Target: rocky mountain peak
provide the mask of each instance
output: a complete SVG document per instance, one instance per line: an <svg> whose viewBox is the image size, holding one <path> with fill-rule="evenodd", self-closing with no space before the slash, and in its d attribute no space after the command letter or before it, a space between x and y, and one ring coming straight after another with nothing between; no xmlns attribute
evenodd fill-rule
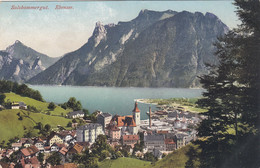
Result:
<svg viewBox="0 0 260 168"><path fill-rule="evenodd" d="M218 18L215 14L208 12L206 12L205 17L207 17L213 19L218 19Z"/></svg>
<svg viewBox="0 0 260 168"><path fill-rule="evenodd" d="M25 46L21 41L17 40L13 43L13 44L7 47L7 49L10 48L12 48L20 46Z"/></svg>
<svg viewBox="0 0 260 168"><path fill-rule="evenodd" d="M97 22L96 23L95 27L94 32L99 33L105 32L106 30L104 25L99 21Z"/></svg>
<svg viewBox="0 0 260 168"><path fill-rule="evenodd" d="M160 17L162 17L164 15L168 15L170 17L175 16L173 15L177 13L176 11L168 10L159 12L161 11L154 11L146 9L142 9L139 13L137 17L133 20L137 20L150 19L148 20L155 18L153 19ZM159 20L161 20L160 18Z"/></svg>
<svg viewBox="0 0 260 168"><path fill-rule="evenodd" d="M13 44L7 47L6 50L0 52L0 79L13 80L11 81L23 82L34 76L39 73L45 69L45 67L48 67L60 58L52 58L40 53L25 45L20 41L16 40Z"/></svg>
<svg viewBox="0 0 260 168"><path fill-rule="evenodd" d="M101 40L105 39L107 32L107 31L105 27L101 22L97 22L94 30L93 35L95 37L94 41L95 39L95 47L99 46L98 45L101 41Z"/></svg>

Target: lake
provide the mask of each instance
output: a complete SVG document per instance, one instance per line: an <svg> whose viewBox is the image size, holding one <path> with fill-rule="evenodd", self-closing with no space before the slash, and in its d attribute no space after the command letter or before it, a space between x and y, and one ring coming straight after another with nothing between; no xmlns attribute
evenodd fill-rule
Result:
<svg viewBox="0 0 260 168"><path fill-rule="evenodd" d="M200 97L204 89L197 89L175 88L140 88L132 87L128 88L116 87L103 87L81 86L62 86L30 85L31 88L35 89L40 91L44 99L48 102L63 103L67 101L71 97L75 97L76 99L81 101L83 107L88 109L91 113L96 110L100 110L104 112L108 112L112 114L127 115L131 115L134 108L134 99L155 98L187 98ZM149 109L149 105L140 103L139 102L138 106L141 111L141 119L146 119L149 117L145 114ZM153 111L157 108L153 105L151 105Z"/></svg>

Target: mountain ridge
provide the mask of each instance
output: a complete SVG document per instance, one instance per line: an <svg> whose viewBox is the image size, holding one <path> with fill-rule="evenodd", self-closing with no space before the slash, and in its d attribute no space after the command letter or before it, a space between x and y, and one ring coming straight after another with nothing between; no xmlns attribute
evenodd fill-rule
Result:
<svg viewBox="0 0 260 168"><path fill-rule="evenodd" d="M66 54L63 58L47 69L31 79L28 82L32 84L47 84L78 85L101 86L118 86L122 87L126 86L149 87L195 87L199 86L196 76L206 73L205 63L217 63L216 59L213 55L214 48L212 44L217 38L217 36L223 35L229 29L226 25L220 21L218 17L211 13L203 14L199 12L192 13L187 11L177 12L169 10L161 12L142 10L136 18L128 22L118 22L118 24L113 24L103 25L98 21L92 35L84 45L77 50Z"/></svg>
<svg viewBox="0 0 260 168"><path fill-rule="evenodd" d="M15 43L9 46L4 50L0 52L0 79L10 80L12 81L21 82L19 83L24 82L41 72L47 68L59 59L60 58L52 58L44 54L40 53L33 49L24 45L21 41L17 40L16 39Z"/></svg>

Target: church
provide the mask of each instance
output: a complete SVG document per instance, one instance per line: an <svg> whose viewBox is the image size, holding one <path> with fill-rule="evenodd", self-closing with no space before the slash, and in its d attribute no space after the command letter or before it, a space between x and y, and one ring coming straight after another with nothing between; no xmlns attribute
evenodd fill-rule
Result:
<svg viewBox="0 0 260 168"><path fill-rule="evenodd" d="M110 128L112 126L119 128L121 131L121 135L125 135L129 134L133 135L137 134L140 127L140 111L138 107L138 103L136 102L135 101L135 106L132 112L132 115L122 116L117 115L113 116L109 125L107 128Z"/></svg>

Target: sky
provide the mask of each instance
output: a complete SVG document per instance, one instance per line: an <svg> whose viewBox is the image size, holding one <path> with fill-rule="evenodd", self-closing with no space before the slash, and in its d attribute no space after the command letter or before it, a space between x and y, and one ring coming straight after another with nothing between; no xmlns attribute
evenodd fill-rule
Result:
<svg viewBox="0 0 260 168"><path fill-rule="evenodd" d="M117 24L120 21L129 21L135 18L142 9L146 9L159 11L172 10L179 12L184 10L192 12L198 11L204 13L209 12L213 13L221 19L225 24L231 28L235 28L239 22L235 12L236 8L232 3L232 1L99 1L57 2L0 2L0 50L5 50L8 46L13 44L16 40L20 40L23 44L51 57L58 57L75 50L79 48L87 42L88 38L92 35L96 22L100 21L104 24L113 23ZM19 6L29 7L29 6L38 7L46 7L40 10L38 9L14 9ZM72 9L55 9L57 5L70 7Z"/></svg>

